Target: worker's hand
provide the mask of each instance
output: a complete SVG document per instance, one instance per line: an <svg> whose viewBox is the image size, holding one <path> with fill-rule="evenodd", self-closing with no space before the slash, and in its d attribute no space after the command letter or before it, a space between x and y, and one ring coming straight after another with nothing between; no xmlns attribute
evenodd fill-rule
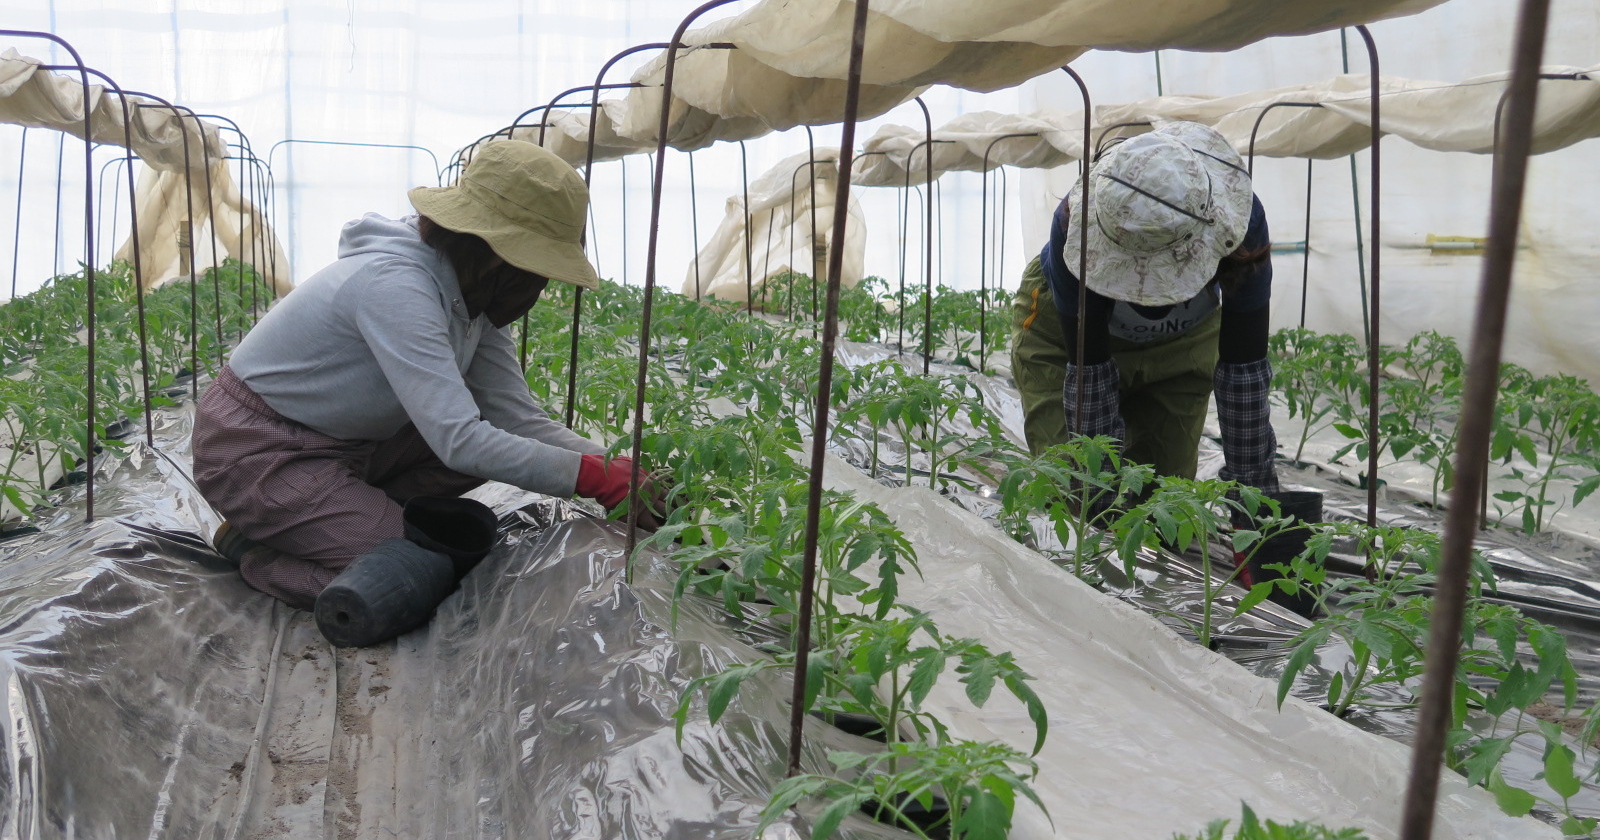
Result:
<svg viewBox="0 0 1600 840"><path fill-rule="evenodd" d="M628 499L633 468L633 459L626 457L607 458L597 454L585 454L581 458L575 491L577 495L593 498L611 512L621 505ZM638 474L639 497L643 505L637 516L637 523L640 528L651 531L656 530L667 515L666 501L670 491L670 479L642 470Z"/></svg>

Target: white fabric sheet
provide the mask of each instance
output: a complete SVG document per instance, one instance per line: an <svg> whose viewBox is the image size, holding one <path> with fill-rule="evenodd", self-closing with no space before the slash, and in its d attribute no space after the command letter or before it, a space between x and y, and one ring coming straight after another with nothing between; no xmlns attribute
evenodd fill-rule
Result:
<svg viewBox="0 0 1600 840"><path fill-rule="evenodd" d="M712 296L723 300L746 301L748 287L760 301L763 287L769 279L792 271L814 277L826 277L828 253L833 234L838 179L837 148L817 148L814 169L807 153L786 158L751 184L749 234L750 272L745 273L746 229L743 195L730 197L726 203L726 215L711 239L689 266L681 293L691 296ZM863 275L866 223L859 203L852 194L846 225L841 284L848 287L858 283Z"/></svg>
<svg viewBox="0 0 1600 840"><path fill-rule="evenodd" d="M185 218L193 225L196 269L228 256L254 265L279 294L289 290L287 257L258 210L241 195L226 155L231 154L217 125L141 97L123 95L91 83L86 108L84 87L74 73L40 70L44 62L8 49L0 55L0 122L64 132L80 138L84 136L86 116L94 142L129 148L149 167L141 176L135 201L139 212L142 280L147 288L188 272L188 265L181 265L177 237ZM116 251L116 259L133 260L131 239ZM192 194L188 202L183 199L184 172L187 168ZM209 223L215 210L215 226Z"/></svg>
<svg viewBox="0 0 1600 840"><path fill-rule="evenodd" d="M995 650L1009 650L1032 676L1050 715L1050 738L1036 759L1041 770L1033 785L1049 810L1049 819L1020 800L1013 840L1061 837L1167 838L1176 832L1199 833L1211 818L1237 822L1241 800L1266 819L1361 827L1375 840L1395 839L1409 770L1409 747L1358 728L1293 697L1277 709L1274 683L1172 632L1153 617L1097 591L927 488L885 488L830 455L826 482L880 505L916 546L922 574L901 580L901 601L929 612L943 633L977 638ZM1561 832L1532 818L1513 818L1502 814L1489 793L1445 772L1433 835L1436 840L1515 840L1559 837ZM999 692L977 713L957 683L945 679L937 684L924 707L948 723L954 737L1004 741L1026 752L1032 746L1033 730L1022 707Z"/></svg>

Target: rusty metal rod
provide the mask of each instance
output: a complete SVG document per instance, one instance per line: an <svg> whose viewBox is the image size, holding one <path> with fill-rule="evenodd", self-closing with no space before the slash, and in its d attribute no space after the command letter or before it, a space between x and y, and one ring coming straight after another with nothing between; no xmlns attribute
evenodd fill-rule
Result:
<svg viewBox="0 0 1600 840"><path fill-rule="evenodd" d="M184 156L184 177L186 217L184 221L184 232L189 245L187 249L188 262L187 269L190 280L190 370L191 379L190 395L198 401L199 372L197 339L198 331L198 302L196 289L193 238L193 188L189 132L183 129L180 121L180 134ZM152 99L153 103L138 103L137 108L164 108L171 111L175 117L181 120L180 107L152 94L129 91L129 95ZM180 270L186 268L180 264Z"/></svg>
<svg viewBox="0 0 1600 840"><path fill-rule="evenodd" d="M749 206L749 184L747 155L745 142L741 139L738 143L740 149L742 184L742 209L744 229L744 265L746 277L746 316L753 314L753 276L751 230L751 216Z"/></svg>
<svg viewBox="0 0 1600 840"><path fill-rule="evenodd" d="M95 357L96 345L96 286L94 236L93 129L92 119L94 107L90 92L89 76L92 71L84 64L81 56L70 43L50 33L20 30L0 30L0 35L40 38L52 41L65 48L72 57L74 63L69 65L43 65L40 69L76 70L79 76L84 108L83 130L85 183L84 214L86 303L87 357L86 380L87 414L84 458L86 478L86 521L94 521L94 511L96 427Z"/></svg>
<svg viewBox="0 0 1600 840"><path fill-rule="evenodd" d="M818 289L822 278L818 277L817 249L819 244L817 226L817 205L815 164L816 160L814 134L810 125L804 125L808 146L808 155L811 165L808 170L808 195L811 255L808 261L808 274L811 280L811 321L816 322L820 316L819 310ZM792 278L791 280L791 307L792 305Z"/></svg>
<svg viewBox="0 0 1600 840"><path fill-rule="evenodd" d="M1305 225L1302 246L1303 261L1301 306L1299 324L1300 328L1304 329L1306 325L1309 284L1309 259L1310 255L1309 238L1311 230L1312 206L1312 180L1314 159L1307 157Z"/></svg>
<svg viewBox="0 0 1600 840"><path fill-rule="evenodd" d="M1090 96L1086 86L1080 75L1066 65L1062 70L1070 76L1078 86L1083 102L1084 133L1081 160L1082 205L1080 209L1080 258L1079 262L1077 315L1078 325L1074 360L1077 366L1077 375L1075 381L1075 412L1072 432L1082 435L1084 405L1083 372L1087 323L1087 233L1090 222L1090 194L1092 190L1090 175L1092 164L1090 156L1092 121Z"/></svg>
<svg viewBox="0 0 1600 840"><path fill-rule="evenodd" d="M934 211L933 207L934 199L932 154L933 136L930 112L924 100L919 96L914 99L923 114L925 125L924 155L925 159L925 232L924 236L925 256L925 280L923 362L923 376L929 375L933 349L932 326ZM908 171L916 149L915 145L908 154L906 164Z"/></svg>
<svg viewBox="0 0 1600 840"><path fill-rule="evenodd" d="M246 160L240 156L237 188L240 194L239 219L238 235L240 239L236 246L239 252L238 261L242 264L244 260L244 244L243 240L246 220L245 200L246 178ZM219 136L222 128L229 127L240 137L240 144L248 153L250 148L249 140L235 122L219 115L201 114L199 118L219 120L227 126L218 126ZM244 288L244 275L242 270L237 273L236 293L242 301ZM254 268L254 251L252 242L252 268Z"/></svg>
<svg viewBox="0 0 1600 840"><path fill-rule="evenodd" d="M989 157L995 145L1003 140L1027 137L1039 137L1037 132L1007 134L996 137L987 144L982 160L980 196L980 250L979 265L980 282L979 371L984 371L986 358L987 263L988 229L988 191ZM997 284L1003 282L997 275ZM1001 225L1004 220L1002 214Z"/></svg>
<svg viewBox="0 0 1600 840"><path fill-rule="evenodd" d="M1253 167L1256 150L1256 145L1259 129L1267 114L1275 108L1282 107L1315 108L1321 108L1322 104L1313 102L1292 102L1286 101L1272 103L1262 108L1253 124L1249 143L1247 159L1247 172L1253 179Z"/></svg>
<svg viewBox="0 0 1600 840"><path fill-rule="evenodd" d="M1097 159L1109 146L1108 141L1118 141L1125 140L1138 135L1121 136L1123 135L1112 136L1112 132L1122 128L1143 127L1148 128L1153 126L1149 120L1137 120L1116 123L1100 128L1099 137L1096 141L1092 160Z"/></svg>
<svg viewBox="0 0 1600 840"><path fill-rule="evenodd" d="M785 305L785 318L793 322L795 307L793 286L795 273L795 258L796 198L795 179L802 169L809 169L808 181L811 191L810 195L811 213L812 272L815 273L815 247L816 243L815 206L815 178L814 171L817 164L816 158L813 145L808 154L808 160L796 166L791 175L790 183L789 250L789 266L788 279L786 284L787 298ZM817 305L812 308L813 321L817 320ZM818 281L812 276L813 295Z"/></svg>
<svg viewBox="0 0 1600 840"><path fill-rule="evenodd" d="M138 212L133 164L135 157L132 147L132 114L127 93L107 80L110 90L118 95L123 110L125 175L129 192L130 236L138 324L137 328L140 350L140 368L146 438L147 445L153 447L153 402L151 396L148 343L141 248L139 244ZM113 221L113 241L116 226Z"/></svg>
<svg viewBox="0 0 1600 840"><path fill-rule="evenodd" d="M1378 473L1380 438L1379 434L1381 355L1381 291L1380 274L1381 168L1380 143L1381 137L1379 59L1377 48L1369 30L1362 24L1354 28L1360 34L1368 52L1370 71L1371 111L1370 170L1371 234L1370 269L1370 324L1368 350L1369 382L1367 498L1367 525L1377 525ZM1375 573L1369 564L1369 575Z"/></svg>
<svg viewBox="0 0 1600 840"><path fill-rule="evenodd" d="M829 250L828 278L819 375L816 390L816 412L812 432L811 472L797 621L796 668L792 686L788 775L799 773L806 711L804 702L810 643L810 626L814 607L820 522L835 346L837 335L843 247L834 247ZM869 0L857 0L856 6L838 163L839 172L833 221L834 241L842 244L846 230L852 158L860 93L862 60Z"/></svg>
<svg viewBox="0 0 1600 840"><path fill-rule="evenodd" d="M711 0L693 10L681 21L667 47L656 152L653 169L651 220L648 236L646 274L642 307L632 444L626 532L626 559L628 576L631 580L632 555L637 544L637 524L640 505L638 487L646 402L646 389L649 359L649 338L656 280L656 258L658 242L665 159L670 127L673 81L678 49L689 25L707 11L735 1L731 0Z"/></svg>
<svg viewBox="0 0 1600 840"><path fill-rule="evenodd" d="M696 173L692 151L685 152L688 165L691 227L693 254L693 265L695 280L695 292L694 299L699 303L703 294L703 286L701 274L700 245L698 227Z"/></svg>
<svg viewBox="0 0 1600 840"><path fill-rule="evenodd" d="M1503 91L1497 102L1493 125L1492 142L1493 146L1492 157L1492 170L1498 171L1501 149L1501 127L1504 109L1510 89L1509 83L1507 89ZM1486 530L1491 527L1488 522L1489 490L1489 481L1483 483L1479 498L1479 528ZM1589 76L1583 73L1561 74L1540 73L1537 80L1591 80ZM1492 467L1487 460L1485 466L1486 471Z"/></svg>
<svg viewBox="0 0 1600 840"><path fill-rule="evenodd" d="M17 191L16 214L14 218L13 267L10 298L15 298L17 294L20 246L20 231L22 212L28 130L28 126L23 126L21 138L17 182Z"/></svg>
<svg viewBox="0 0 1600 840"><path fill-rule="evenodd" d="M604 76L621 59L644 50L668 48L669 44L661 42L636 45L621 51L606 61L601 67L592 86L585 162L583 175L586 189L592 185L592 172L595 161L595 150L598 120L603 112L599 100L599 91L605 89ZM574 424L577 393L577 378L581 329L583 289L575 286L570 334L569 361L565 413L565 424L570 427ZM626 162L622 161L623 210L623 282L626 283L626 251L628 244L626 233ZM583 244L587 245L587 230L583 235Z"/></svg>
<svg viewBox="0 0 1600 840"><path fill-rule="evenodd" d="M1400 832L1401 840L1426 840L1431 836L1446 733L1452 716L1453 693L1470 567L1477 493L1487 478L1487 463L1520 219L1537 98L1538 75L1548 21L1549 0L1523 0L1516 29L1508 126L1504 155L1499 157L1493 181L1489 229L1462 407L1458 445L1455 455L1455 482L1446 516L1414 746Z"/></svg>

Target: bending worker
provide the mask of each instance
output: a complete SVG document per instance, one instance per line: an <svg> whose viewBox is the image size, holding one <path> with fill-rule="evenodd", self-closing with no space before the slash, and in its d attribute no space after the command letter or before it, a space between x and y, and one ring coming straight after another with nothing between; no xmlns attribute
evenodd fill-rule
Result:
<svg viewBox="0 0 1600 840"><path fill-rule="evenodd" d="M1054 211L1048 246L1028 266L1014 304L1013 370L1024 404L1028 445L1035 454L1069 438L1069 430L1119 439L1126 459L1154 466L1157 474L1193 478L1209 399L1215 390L1225 463L1221 476L1276 493L1275 438L1269 415L1270 366L1267 359L1271 286L1270 240L1265 215L1240 157L1218 132L1196 122L1171 122L1115 145L1092 165L1087 249L1084 360L1077 361L1082 179ZM1083 417L1076 417L1079 377L1083 384Z"/></svg>
<svg viewBox="0 0 1600 840"><path fill-rule="evenodd" d="M534 404L505 327L528 312L550 279L593 290L599 283L580 243L588 200L587 188L570 165L531 143L507 140L483 146L454 187L413 189L408 196L419 215L393 220L371 213L344 226L337 259L286 296L246 335L199 404L193 436L195 478L203 496L226 520L215 542L251 586L302 610L316 608L318 624L335 644L371 644L419 626L494 541L496 520L484 505L455 498L490 479L553 496L586 495L615 508L628 495L631 461L603 458L604 448L574 433Z"/></svg>

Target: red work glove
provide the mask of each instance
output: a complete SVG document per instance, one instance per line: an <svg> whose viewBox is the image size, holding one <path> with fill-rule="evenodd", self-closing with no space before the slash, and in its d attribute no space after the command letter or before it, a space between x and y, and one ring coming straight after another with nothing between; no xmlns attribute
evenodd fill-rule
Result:
<svg viewBox="0 0 1600 840"><path fill-rule="evenodd" d="M607 460L605 456L596 454L583 454L581 458L575 489L577 495L593 498L609 510L615 509L628 498L633 464L632 458L617 457ZM639 493L644 508L639 511L638 525L653 532L658 526L658 517L664 517L661 482L652 473L641 470L638 475Z"/></svg>
<svg viewBox="0 0 1600 840"><path fill-rule="evenodd" d="M1234 551L1233 556L1233 561L1238 572L1235 581L1248 590L1254 585L1253 575L1251 570L1247 564L1247 556L1245 552Z"/></svg>

